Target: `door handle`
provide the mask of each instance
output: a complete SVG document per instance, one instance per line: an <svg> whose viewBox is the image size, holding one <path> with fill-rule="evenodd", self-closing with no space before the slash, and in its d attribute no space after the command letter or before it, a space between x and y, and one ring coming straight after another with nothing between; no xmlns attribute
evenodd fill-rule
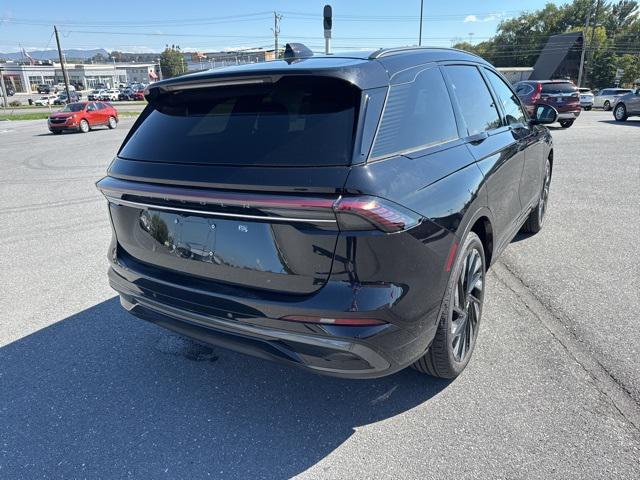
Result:
<svg viewBox="0 0 640 480"><path fill-rule="evenodd" d="M482 142L486 139L488 138L488 133L485 131L469 136L464 140L469 143L478 144Z"/></svg>

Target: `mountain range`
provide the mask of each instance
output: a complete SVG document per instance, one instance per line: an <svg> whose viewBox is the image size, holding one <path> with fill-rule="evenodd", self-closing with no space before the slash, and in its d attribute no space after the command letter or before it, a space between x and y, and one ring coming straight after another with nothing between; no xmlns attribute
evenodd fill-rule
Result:
<svg viewBox="0 0 640 480"><path fill-rule="evenodd" d="M66 61L79 60L86 60L98 54L100 54L107 58L109 57L109 53L104 49L91 49L89 50L77 49L62 50L66 56ZM48 50L36 50L27 52L30 56L36 60L58 60L58 51L54 49ZM24 53L20 52L4 53L0 52L0 59L11 60L20 60L25 59Z"/></svg>

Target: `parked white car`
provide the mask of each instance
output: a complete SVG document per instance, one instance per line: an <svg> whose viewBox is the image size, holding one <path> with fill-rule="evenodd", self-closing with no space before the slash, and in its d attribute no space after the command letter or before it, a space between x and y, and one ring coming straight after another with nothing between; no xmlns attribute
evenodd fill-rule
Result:
<svg viewBox="0 0 640 480"><path fill-rule="evenodd" d="M88 100L91 101L101 100L102 95L106 93L108 91L105 89L93 89L88 95Z"/></svg>
<svg viewBox="0 0 640 480"><path fill-rule="evenodd" d="M117 101L120 93L121 92L117 89L111 89L104 91L101 95L101 100L104 101Z"/></svg>
<svg viewBox="0 0 640 480"><path fill-rule="evenodd" d="M34 101L34 105L39 106L44 106L53 105L55 100L57 99L57 95L45 95Z"/></svg>
<svg viewBox="0 0 640 480"><path fill-rule="evenodd" d="M607 111L611 110L617 102L618 98L629 93L635 92L631 89L615 88L607 88L599 91L595 97L593 107L602 108Z"/></svg>
<svg viewBox="0 0 640 480"><path fill-rule="evenodd" d="M583 110L587 111L592 109L594 102L594 94L590 89L586 88L578 88L579 92L580 104Z"/></svg>

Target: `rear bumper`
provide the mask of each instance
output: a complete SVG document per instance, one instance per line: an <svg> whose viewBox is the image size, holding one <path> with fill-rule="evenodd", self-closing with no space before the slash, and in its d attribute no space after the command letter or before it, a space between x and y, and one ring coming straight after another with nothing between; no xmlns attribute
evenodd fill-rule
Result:
<svg viewBox="0 0 640 480"><path fill-rule="evenodd" d="M408 322L403 326L402 319L382 325L356 327L303 323L281 320L283 313L318 315L318 308L329 304L338 311L338 302L342 299L347 303L353 302L353 287L342 282L328 282L317 294L293 298L267 298L263 296L234 296L225 291L202 290L193 285L188 286L171 283L172 278L159 280L147 276L144 271L136 271L123 260L112 261L109 271L109 284L119 293L122 306L133 315L203 343L302 368L316 373L345 378L375 378L391 374L408 366L424 354L435 334L439 309L429 312L417 322ZM394 319L395 313L389 306L389 291L393 286L378 285L370 288L361 286L357 294L361 308L369 309L363 315ZM323 310L323 315L332 315L329 311ZM344 312L350 307L345 305Z"/></svg>
<svg viewBox="0 0 640 480"><path fill-rule="evenodd" d="M580 113L579 109L578 111L559 112L558 116L558 120L573 120L579 117Z"/></svg>

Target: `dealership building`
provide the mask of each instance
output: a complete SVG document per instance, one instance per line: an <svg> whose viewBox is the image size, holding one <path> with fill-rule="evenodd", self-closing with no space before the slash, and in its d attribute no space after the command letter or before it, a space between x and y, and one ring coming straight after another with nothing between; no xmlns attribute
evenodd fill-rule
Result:
<svg viewBox="0 0 640 480"><path fill-rule="evenodd" d="M112 87L117 86L121 83L149 83L158 79L158 65L153 63L121 63L99 64L74 64L70 63L65 65L70 83L83 85L87 89L92 88L101 83ZM64 82L62 69L59 63L36 64L28 65L12 62L0 63L0 65L6 86L13 87L16 93L37 93L37 84L55 84Z"/></svg>

